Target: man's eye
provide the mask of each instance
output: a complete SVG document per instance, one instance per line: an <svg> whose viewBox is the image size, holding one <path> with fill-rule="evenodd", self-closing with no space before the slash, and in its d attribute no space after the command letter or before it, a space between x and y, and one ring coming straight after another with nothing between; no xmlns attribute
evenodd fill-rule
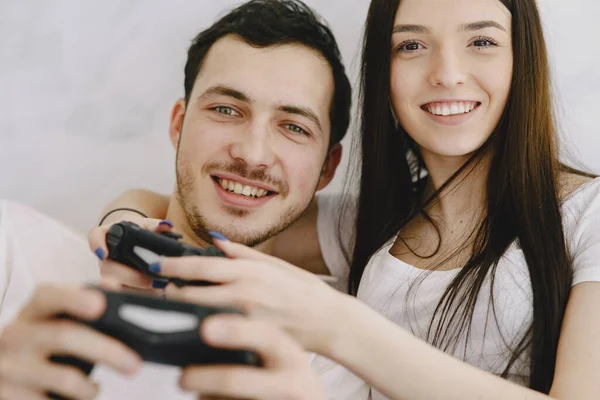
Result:
<svg viewBox="0 0 600 400"><path fill-rule="evenodd" d="M291 131L295 133L302 134L307 136L309 135L307 131L300 127L296 125L292 124L285 124L287 125L283 125L290 131Z"/></svg>
<svg viewBox="0 0 600 400"><path fill-rule="evenodd" d="M224 106L216 106L218 107L214 107L213 110L220 114L224 115L233 116L238 115L238 114L233 108Z"/></svg>

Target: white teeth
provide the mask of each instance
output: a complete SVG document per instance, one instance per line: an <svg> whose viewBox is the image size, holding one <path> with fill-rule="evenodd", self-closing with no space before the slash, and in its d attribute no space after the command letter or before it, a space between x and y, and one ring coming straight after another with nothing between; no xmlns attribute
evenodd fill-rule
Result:
<svg viewBox="0 0 600 400"><path fill-rule="evenodd" d="M246 196L259 198L262 197L268 193L268 191L263 189L259 189L259 188L247 185L243 185L237 182L225 179L220 179L219 182L220 186L229 191L238 194Z"/></svg>
<svg viewBox="0 0 600 400"><path fill-rule="evenodd" d="M458 115L470 112L477 106L477 102L453 102L449 103L437 103L426 105L426 110L435 115L441 116Z"/></svg>

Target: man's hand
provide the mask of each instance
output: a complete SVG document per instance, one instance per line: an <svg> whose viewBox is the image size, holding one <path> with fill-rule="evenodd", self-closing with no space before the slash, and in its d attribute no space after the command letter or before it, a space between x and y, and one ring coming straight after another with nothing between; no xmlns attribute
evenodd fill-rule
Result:
<svg viewBox="0 0 600 400"><path fill-rule="evenodd" d="M193 366L185 369L179 383L184 390L198 392L203 400L231 398L237 399L276 400L284 399L305 400L321 400L325 399L321 384L309 365L307 355L296 341L273 325L234 315L216 315L206 320L201 327L201 335L205 341L213 347L250 350L259 354L263 363L262 367L226 365Z"/></svg>
<svg viewBox="0 0 600 400"><path fill-rule="evenodd" d="M59 314L68 314L74 317L93 321L101 316L106 306L105 300L99 292L74 286L45 285L38 288L31 299L13 323L5 327L0 336L0 400L29 399L47 399L45 392L52 392L74 399L93 399L97 393L97 386L77 368L53 363L48 358L53 355L71 356L93 363L104 364L124 374L133 374L141 364L141 359L136 353L117 340L102 334L82 324L54 317Z"/></svg>

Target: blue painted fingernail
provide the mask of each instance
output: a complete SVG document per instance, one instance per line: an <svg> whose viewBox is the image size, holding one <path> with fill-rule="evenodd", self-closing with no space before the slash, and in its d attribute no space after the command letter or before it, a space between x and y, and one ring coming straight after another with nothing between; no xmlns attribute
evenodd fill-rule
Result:
<svg viewBox="0 0 600 400"><path fill-rule="evenodd" d="M162 220L159 224L160 225L166 225L170 227L171 228L173 228L174 225L173 224L171 221L164 219L166 220Z"/></svg>
<svg viewBox="0 0 600 400"><path fill-rule="evenodd" d="M220 233L214 231L210 231L209 234L209 235L215 239L225 241L229 241L229 239L227 237Z"/></svg>
<svg viewBox="0 0 600 400"><path fill-rule="evenodd" d="M97 248L94 253L101 261L103 261L105 256L105 251L101 248Z"/></svg>
<svg viewBox="0 0 600 400"><path fill-rule="evenodd" d="M152 273L157 274L159 274L161 270L160 264L158 263L153 263L148 266L148 270Z"/></svg>
<svg viewBox="0 0 600 400"><path fill-rule="evenodd" d="M169 281L161 280L154 280L152 283L152 287L155 289L163 289L167 286L168 282Z"/></svg>

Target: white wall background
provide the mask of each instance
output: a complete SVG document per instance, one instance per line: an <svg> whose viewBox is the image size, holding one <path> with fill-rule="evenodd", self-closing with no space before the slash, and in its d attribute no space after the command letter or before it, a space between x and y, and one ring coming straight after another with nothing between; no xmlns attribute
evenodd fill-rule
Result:
<svg viewBox="0 0 600 400"><path fill-rule="evenodd" d="M143 187L166 193L172 191L174 180L174 152L168 140L169 113L174 100L183 94L183 69L187 47L194 34L212 23L223 11L240 2L236 0L107 0L98 1L58 0L1 0L0 5L0 196L25 203L85 231L95 223L103 206L126 188ZM595 122L600 95L600 26L597 22L600 6L597 0L539 0L547 30L560 108L560 122L574 155L595 172L600 173L600 140ZM308 0L329 22L338 39L347 66L355 78L361 32L369 2L365 0ZM341 187L342 170L330 189L337 190Z"/></svg>

